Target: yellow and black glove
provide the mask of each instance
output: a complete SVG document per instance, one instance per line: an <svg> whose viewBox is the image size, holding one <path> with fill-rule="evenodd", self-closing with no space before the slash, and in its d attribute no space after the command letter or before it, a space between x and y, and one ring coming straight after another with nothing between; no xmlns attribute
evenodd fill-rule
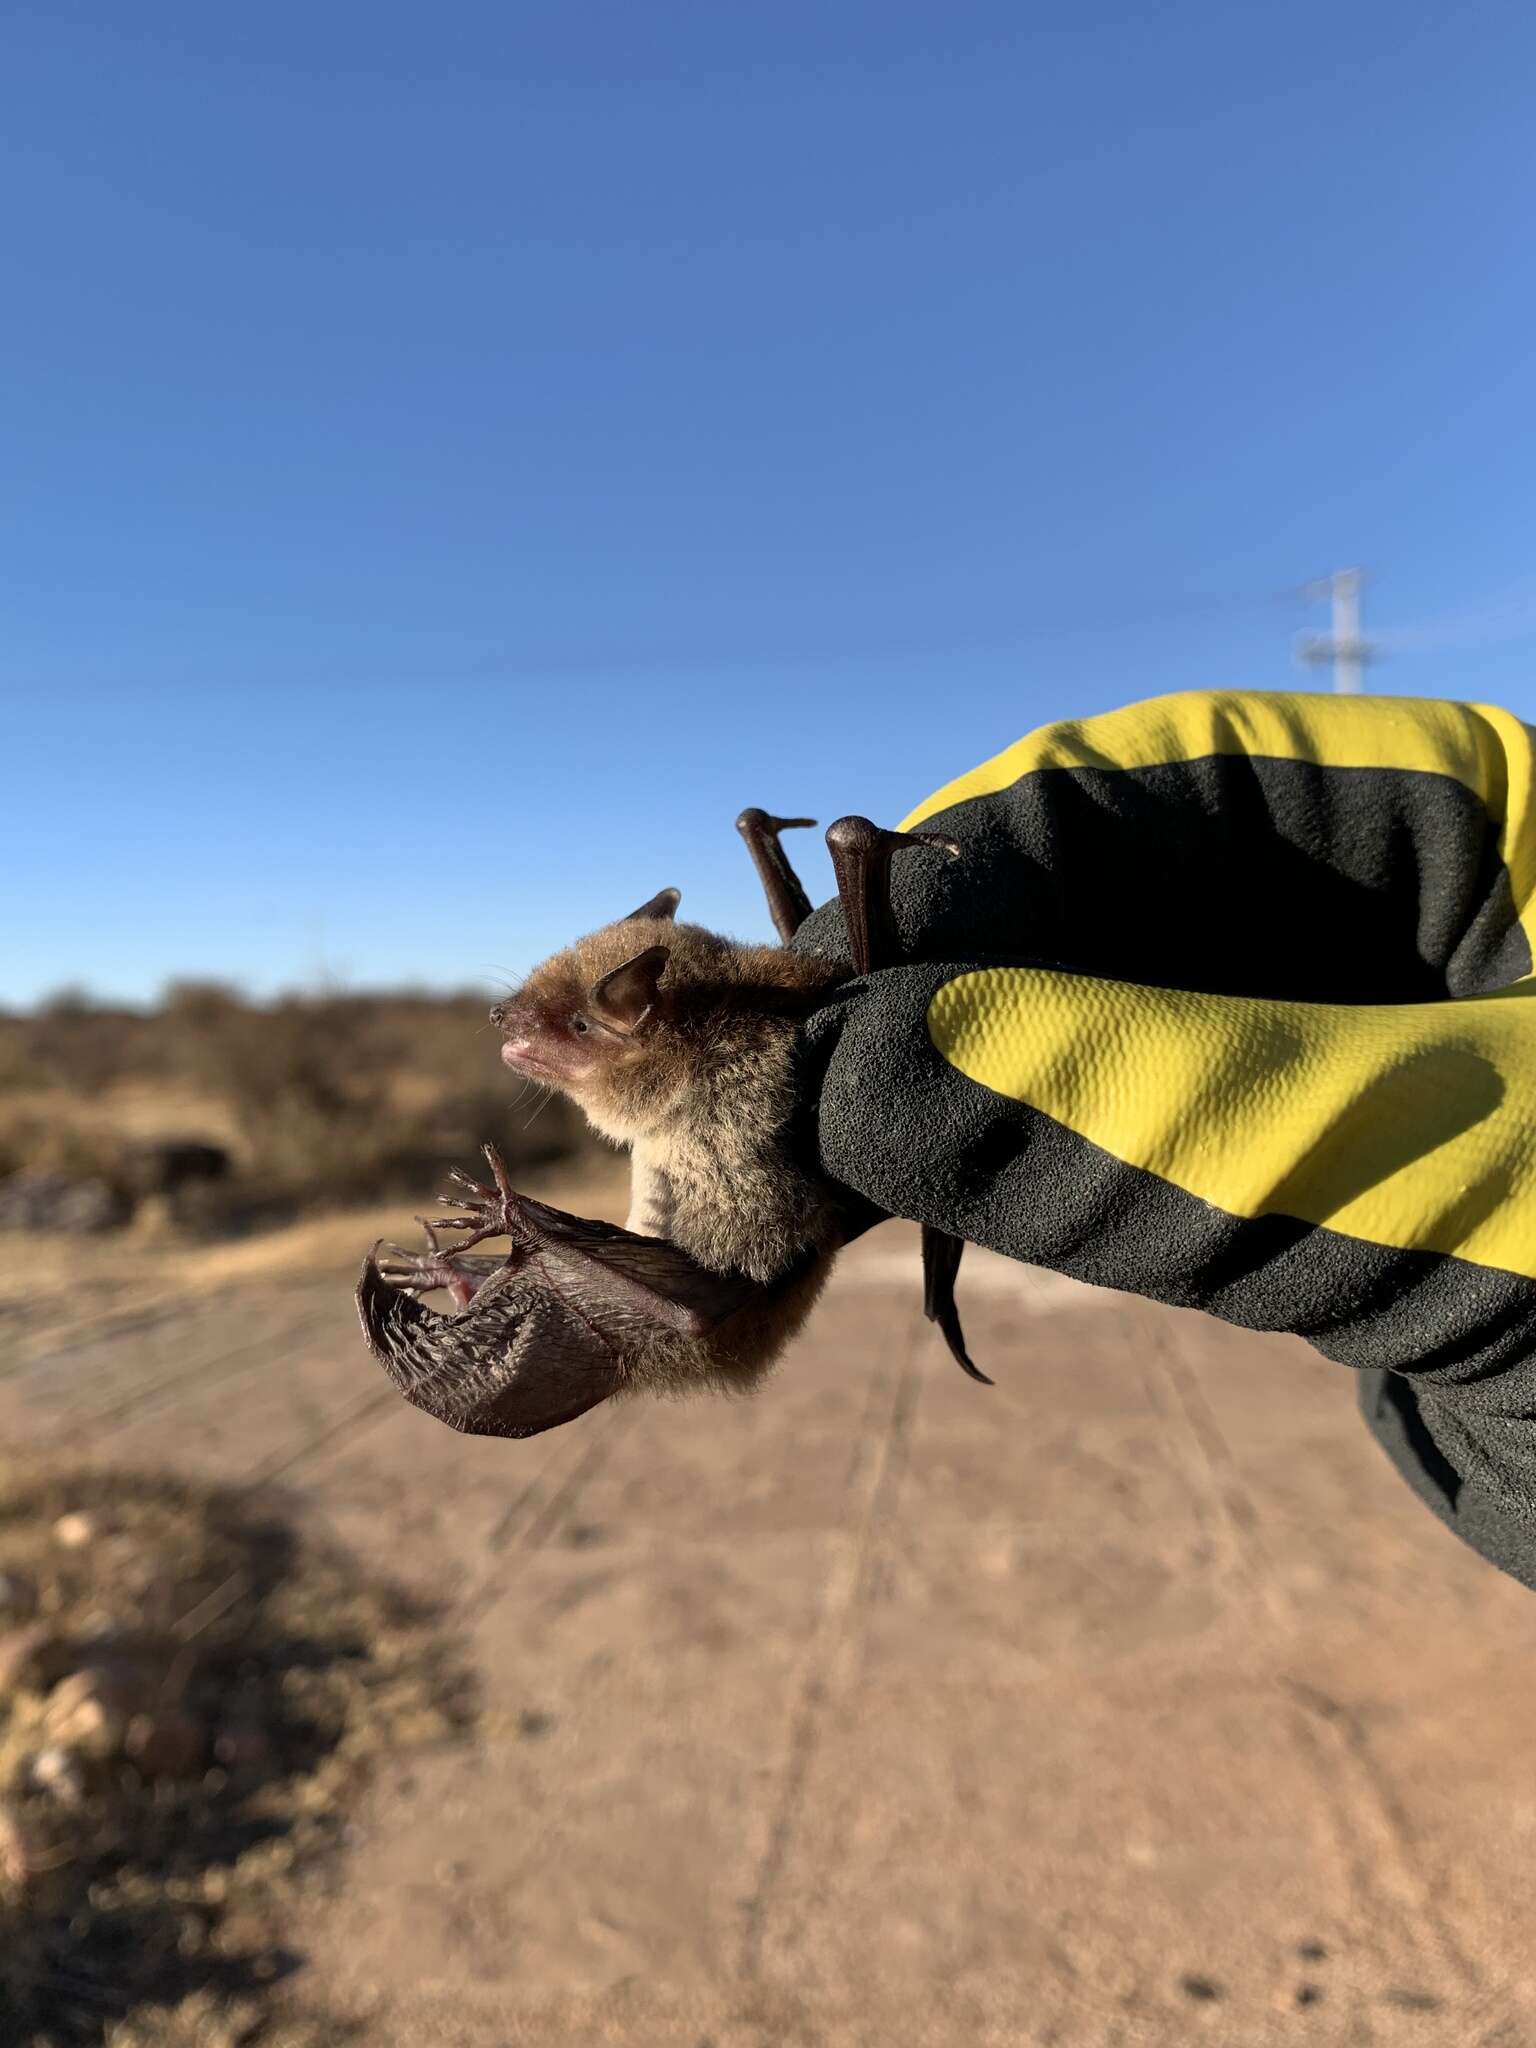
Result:
<svg viewBox="0 0 1536 2048"><path fill-rule="evenodd" d="M960 861L898 860L891 876L903 960L843 989L812 1024L815 1138L824 1170L883 1210L1080 1278L1307 1339L1328 1357L1364 1370L1363 1403L1373 1429L1423 1499L1491 1560L1536 1586L1536 734L1502 710L1425 700L1202 692L1045 728L939 791L903 822L958 841ZM845 951L839 906L815 911L793 943L833 955Z"/></svg>

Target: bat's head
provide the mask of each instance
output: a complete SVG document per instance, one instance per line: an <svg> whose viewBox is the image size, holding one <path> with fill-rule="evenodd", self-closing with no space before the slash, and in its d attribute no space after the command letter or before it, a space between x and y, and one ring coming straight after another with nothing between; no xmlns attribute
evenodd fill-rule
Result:
<svg viewBox="0 0 1536 2048"><path fill-rule="evenodd" d="M661 985L681 941L695 939L695 929L674 924L680 892L664 890L634 912L582 939L534 969L517 991L491 1009L491 1022L503 1033L502 1058L513 1070L581 1098L617 1072L641 1064L654 1045L665 1014L675 1008L678 977L675 968L665 998Z"/></svg>
<svg viewBox="0 0 1536 2048"><path fill-rule="evenodd" d="M502 1060L515 1071L571 1095L599 1131L628 1143L654 1127L754 1020L807 1008L807 998L833 977L824 963L777 948L744 946L694 925L676 923L679 891L667 888L627 916L590 934L535 968L518 990L491 1009L491 1022L503 1034Z"/></svg>

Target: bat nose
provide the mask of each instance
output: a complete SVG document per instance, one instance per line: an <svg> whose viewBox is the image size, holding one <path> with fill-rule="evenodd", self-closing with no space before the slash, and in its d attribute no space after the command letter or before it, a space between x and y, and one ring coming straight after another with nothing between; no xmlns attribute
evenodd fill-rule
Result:
<svg viewBox="0 0 1536 2048"><path fill-rule="evenodd" d="M504 1004L498 1003L491 1008L489 1015L489 1021L492 1026L499 1029L504 1026L506 1015L506 1009Z"/></svg>

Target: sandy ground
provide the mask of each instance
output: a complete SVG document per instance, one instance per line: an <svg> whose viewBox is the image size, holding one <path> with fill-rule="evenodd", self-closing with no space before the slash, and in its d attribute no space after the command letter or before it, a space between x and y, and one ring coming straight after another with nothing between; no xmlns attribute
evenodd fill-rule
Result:
<svg viewBox="0 0 1536 2048"><path fill-rule="evenodd" d="M389 2048L677 2042L683 2048L1023 2043L1064 2048L1386 2044L1514 2048L1536 2041L1536 1980L1526 1898L1536 1840L1531 1693L1536 1602L1463 1551L1411 1498L1354 1416L1350 1376L1304 1350L969 1254L960 1290L974 1349L1000 1384L978 1389L950 1364L919 1316L915 1234L891 1225L858 1245L779 1379L755 1403L614 1407L526 1445L462 1440L400 1403L361 1345L348 1296L358 1253L388 1219L353 1218L215 1252L120 1240L90 1252L67 1291L65 1255L7 1245L0 1275L0 1424L8 1440L285 1489L299 1514L442 1603L483 1684L481 1737L384 1768L336 1882L306 1899L293 1935L305 2000L363 2018L362 2039ZM610 1188L571 1203L613 1214Z"/></svg>

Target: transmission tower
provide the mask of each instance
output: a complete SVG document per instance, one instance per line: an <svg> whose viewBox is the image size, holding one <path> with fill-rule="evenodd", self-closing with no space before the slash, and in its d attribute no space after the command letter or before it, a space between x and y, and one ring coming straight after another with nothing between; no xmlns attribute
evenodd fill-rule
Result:
<svg viewBox="0 0 1536 2048"><path fill-rule="evenodd" d="M1360 595L1365 573L1359 567L1337 571L1304 587L1302 595L1309 602L1331 601L1331 633L1303 636L1297 647L1298 660L1310 666L1332 663L1334 691L1345 694L1359 694L1363 686L1362 675L1363 665L1373 657L1373 648L1361 636Z"/></svg>

